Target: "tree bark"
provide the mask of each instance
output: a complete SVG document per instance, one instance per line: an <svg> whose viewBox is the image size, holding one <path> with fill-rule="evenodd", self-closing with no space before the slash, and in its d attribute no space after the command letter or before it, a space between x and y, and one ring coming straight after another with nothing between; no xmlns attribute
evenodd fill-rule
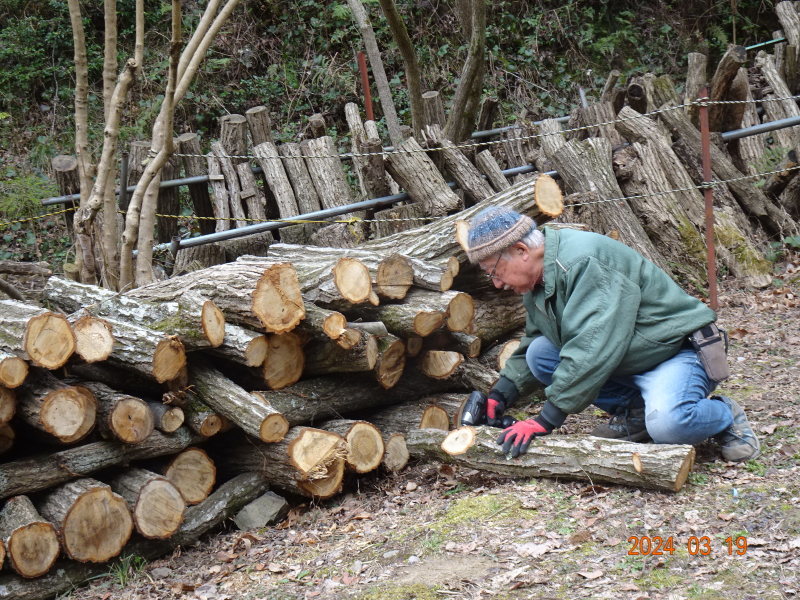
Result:
<svg viewBox="0 0 800 600"><path fill-rule="evenodd" d="M197 359L192 361L189 374L193 390L201 400L249 434L265 442L278 442L285 436L289 426L285 418L267 403L263 403L233 382L205 361Z"/></svg>
<svg viewBox="0 0 800 600"><path fill-rule="evenodd" d="M731 44L719 62L711 81L709 95L711 101L727 100L729 91L739 70L743 66L747 59L745 47ZM726 114L729 109L729 105L712 104L709 109L709 125L711 131L723 131L722 127L728 119Z"/></svg>
<svg viewBox="0 0 800 600"><path fill-rule="evenodd" d="M418 203L408 203L410 204L396 205L389 208L375 212L373 226L374 238L386 237L392 234L417 228L434 219L427 217L424 207Z"/></svg>
<svg viewBox="0 0 800 600"><path fill-rule="evenodd" d="M76 156L66 155L57 155L51 161L54 178L58 187L60 195L64 196L74 194L80 194L80 179L78 171L78 162ZM78 203L71 201L64 204L64 209L71 209L72 211L64 213L63 217L70 238L74 238L73 222L74 210L78 208Z"/></svg>
<svg viewBox="0 0 800 600"><path fill-rule="evenodd" d="M471 200L468 204L471 205L486 199L494 194L493 188L481 176L480 172L453 142L445 137L443 131L436 125L426 127L425 131L426 135L439 148L438 153L442 158L444 164L449 173Z"/></svg>
<svg viewBox="0 0 800 600"><path fill-rule="evenodd" d="M470 333L480 338L484 348L489 346L510 332L524 326L526 319L526 311L519 295L500 291L495 291L477 298L473 298L475 305L475 313Z"/></svg>
<svg viewBox="0 0 800 600"><path fill-rule="evenodd" d="M447 434L434 430L412 430L406 438L411 456L435 459L514 477L554 477L584 480L594 483L600 481L653 489L676 492L682 488L694 463L695 452L693 447L688 445L642 444L583 436L565 436L557 435L536 439L527 452L516 459L510 460L502 454L496 443L497 429L488 427L462 427Z"/></svg>
<svg viewBox="0 0 800 600"><path fill-rule="evenodd" d="M124 499L112 491L109 486L93 479L85 478L64 484L53 490L44 498L39 507L41 514L55 525L65 554L71 559L81 562L104 562L118 555L130 538L133 528L131 516Z"/></svg>
<svg viewBox="0 0 800 600"><path fill-rule="evenodd" d="M205 244L188 248L180 248L176 254L172 272L172 276L177 276L227 262L225 250L220 244ZM204 221L212 224L212 231L207 233L213 233L213 221Z"/></svg>
<svg viewBox="0 0 800 600"><path fill-rule="evenodd" d="M795 100L791 98L792 94L785 82L776 69L773 58L762 50L756 56L755 65L759 67L772 92L764 94L762 105L768 121L800 116L800 109ZM787 151L797 146L800 141L800 126L793 126L780 129L772 132L779 145Z"/></svg>
<svg viewBox="0 0 800 600"><path fill-rule="evenodd" d="M153 433L155 423L153 415L148 404L144 400L117 391L101 383L86 381L81 386L88 389L94 396L97 403L97 425L102 435L108 439L116 439L124 443L135 444L140 443Z"/></svg>
<svg viewBox="0 0 800 600"><path fill-rule="evenodd" d="M485 175L492 186L498 193L510 187L510 184L490 150L483 150L476 155L476 164L480 171Z"/></svg>
<svg viewBox="0 0 800 600"><path fill-rule="evenodd" d="M683 103L687 105L697 100L700 95L700 91L707 83L707 69L708 59L705 54L694 52L688 53L688 63L686 81L684 89ZM698 110L698 105L690 105L684 107L684 111L689 117L692 123L697 124Z"/></svg>
<svg viewBox="0 0 800 600"><path fill-rule="evenodd" d="M0 300L0 311L3 315L0 325L0 347L15 354L37 366L53 369L63 366L75 350L76 344L75 335L66 317L46 310L13 300Z"/></svg>
<svg viewBox="0 0 800 600"><path fill-rule="evenodd" d="M439 306L427 306L422 301L412 304L405 301L400 304L386 304L375 307L367 306L353 307L349 313L369 321L380 321L384 322L389 332L401 338L412 336L424 337L432 333L444 324L446 316Z"/></svg>
<svg viewBox="0 0 800 600"><path fill-rule="evenodd" d="M155 428L164 433L172 433L176 431L183 425L185 418L184 411L178 406L172 406L162 402L148 401L148 405L153 416Z"/></svg>
<svg viewBox="0 0 800 600"><path fill-rule="evenodd" d="M252 141L254 147L265 142L273 142L271 130L272 125L267 106L258 106L248 109L245 113Z"/></svg>
<svg viewBox="0 0 800 600"><path fill-rule="evenodd" d="M185 502L178 488L161 475L139 468L130 468L113 478L110 483L112 490L124 499L130 511L136 531L146 539L165 539L171 537L178 529L183 521L185 508Z"/></svg>
<svg viewBox="0 0 800 600"><path fill-rule="evenodd" d="M241 186L241 197L245 204L247 217L250 219L249 224L253 224L253 221L258 222L262 222L267 221L266 208L266 198L259 188L258 184L249 163L245 162L237 165L236 170Z"/></svg>
<svg viewBox="0 0 800 600"><path fill-rule="evenodd" d="M225 187L226 186L230 215L234 220L235 228L244 227L248 223L244 220L246 216L242 202L241 193L241 188L234 162L229 156L230 152L223 146L221 142L211 142L211 153L219 165L219 168L224 178Z"/></svg>
<svg viewBox="0 0 800 600"><path fill-rule="evenodd" d="M332 341L312 343L304 349L305 361L304 376L310 377L335 373L350 373L371 371L375 368L378 355L378 347L376 336L368 334L362 336L357 344L345 350L338 344Z"/></svg>
<svg viewBox="0 0 800 600"><path fill-rule="evenodd" d="M188 132L177 137L177 148L179 153L192 156L182 156L185 176L192 177L208 174L206 158L200 156L201 152L199 137L197 133ZM194 183L188 185L188 191L194 210L195 215L202 218L198 219L198 227L202 235L212 234L215 230L212 207L207 183Z"/></svg>
<svg viewBox="0 0 800 600"><path fill-rule="evenodd" d="M264 172L264 176L274 197L279 216L283 218L289 218L300 214L294 192L276 146L270 142L263 142L254 147L253 151L259 164Z"/></svg>
<svg viewBox="0 0 800 600"><path fill-rule="evenodd" d="M214 193L212 207L214 215L216 219L215 231L219 232L231 229L231 218L230 203L228 197L228 190L225 184L225 179L220 162L214 153L210 152L207 156L207 167L210 185Z"/></svg>
<svg viewBox="0 0 800 600"><path fill-rule="evenodd" d="M341 160L333 140L329 135L318 138L301 142L301 148L306 156L306 166L323 209L335 208L353 203L353 197L352 192L345 178Z"/></svg>
<svg viewBox="0 0 800 600"><path fill-rule="evenodd" d="M0 512L0 543L4 543L9 565L20 575L25 578L36 578L48 572L58 557L60 550L59 540L54 526L40 515L29 498L21 495L9 498Z"/></svg>
<svg viewBox="0 0 800 600"><path fill-rule="evenodd" d="M194 505L200 503L208 497L216 482L216 466L206 452L200 448L192 447L184 450L172 458L163 470L165 477L178 489L184 500L189 505Z"/></svg>
<svg viewBox="0 0 800 600"><path fill-rule="evenodd" d="M268 350L268 339L264 334L234 325L226 325L225 340L221 346L211 350L211 354L216 355L249 367L260 367L267 358Z"/></svg>
<svg viewBox="0 0 800 600"><path fill-rule="evenodd" d="M321 210L320 199L316 191L307 166L303 158L303 153L298 143L285 143L278 147L278 151L283 158L283 166L290 181L300 214L305 214Z"/></svg>

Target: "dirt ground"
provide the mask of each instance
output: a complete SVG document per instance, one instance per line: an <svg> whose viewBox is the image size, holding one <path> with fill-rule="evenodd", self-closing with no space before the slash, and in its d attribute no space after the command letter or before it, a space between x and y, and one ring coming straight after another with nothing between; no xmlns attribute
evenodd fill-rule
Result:
<svg viewBox="0 0 800 600"><path fill-rule="evenodd" d="M721 287L720 322L730 331L732 375L721 390L743 404L762 442L762 456L739 466L723 462L712 442L698 447L698 459L685 488L676 494L561 480L513 480L432 463L416 463L395 476L373 475L351 481L345 493L324 503L297 505L280 526L246 533L230 528L144 566L131 557L109 569L109 575L61 597L73 600L281 600L343 598L385 600L566 598L663 599L800 599L800 308L797 264L788 263L772 288L757 293L737 289L732 282ZM587 431L605 417L590 410L568 421L569 432ZM663 538L662 555L631 555L635 538L653 540Z"/></svg>

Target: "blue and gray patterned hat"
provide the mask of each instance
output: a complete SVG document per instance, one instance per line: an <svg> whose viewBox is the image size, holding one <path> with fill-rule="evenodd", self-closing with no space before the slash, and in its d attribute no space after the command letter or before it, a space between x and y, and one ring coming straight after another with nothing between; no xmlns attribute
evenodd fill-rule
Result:
<svg viewBox="0 0 800 600"><path fill-rule="evenodd" d="M471 263L476 263L502 251L521 240L532 231L536 229L536 224L531 218L506 207L488 207L477 213L470 221L467 237L467 255Z"/></svg>

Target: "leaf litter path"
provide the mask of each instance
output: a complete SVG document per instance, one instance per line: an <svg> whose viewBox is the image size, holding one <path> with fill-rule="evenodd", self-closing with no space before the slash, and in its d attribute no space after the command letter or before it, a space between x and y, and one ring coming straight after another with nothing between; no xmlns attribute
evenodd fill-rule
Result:
<svg viewBox="0 0 800 600"><path fill-rule="evenodd" d="M227 530L146 565L138 573L110 567L111 575L62 597L77 600L294 600L340 598L388 600L560 598L701 599L800 599L800 306L796 265L788 264L779 285L756 294L725 286L721 295L720 322L731 334L732 377L721 389L743 404L762 442L762 456L741 466L724 463L711 442L698 447L698 460L685 488L676 494L565 481L504 479L472 470L420 463L393 477L374 475L350 482L347 493L320 505L297 505L279 527L250 532ZM569 420L569 432L587 431L604 418L590 410ZM655 549L656 537L672 541L659 555L631 555L634 537ZM734 544L747 539L746 552Z"/></svg>

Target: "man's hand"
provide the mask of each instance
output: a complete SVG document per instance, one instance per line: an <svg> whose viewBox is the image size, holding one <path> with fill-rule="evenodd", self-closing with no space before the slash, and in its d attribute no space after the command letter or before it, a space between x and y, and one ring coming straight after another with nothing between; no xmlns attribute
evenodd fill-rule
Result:
<svg viewBox="0 0 800 600"><path fill-rule="evenodd" d="M505 403L500 399L496 397L492 397L491 392L487 401L486 414L486 424L493 427L502 427L502 420L506 407Z"/></svg>
<svg viewBox="0 0 800 600"><path fill-rule="evenodd" d="M537 418L522 421L518 421L503 431L497 439L497 443L502 445L502 450L504 454L511 454L511 458L515 458L521 454L526 452L533 438L550 434L553 428L550 424L538 417Z"/></svg>

